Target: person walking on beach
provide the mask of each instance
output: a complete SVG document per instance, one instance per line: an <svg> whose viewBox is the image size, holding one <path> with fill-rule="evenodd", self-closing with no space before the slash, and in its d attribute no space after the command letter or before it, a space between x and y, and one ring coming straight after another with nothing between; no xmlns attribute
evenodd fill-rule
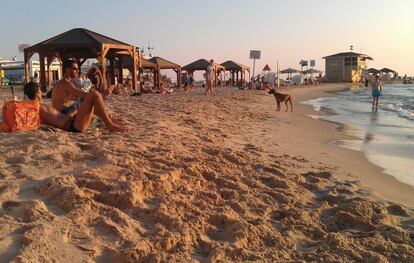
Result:
<svg viewBox="0 0 414 263"><path fill-rule="evenodd" d="M382 96L382 83L379 75L376 75L375 79L372 84L372 97L373 95L372 110L373 112L377 112L378 108L378 101L380 96Z"/></svg>
<svg viewBox="0 0 414 263"><path fill-rule="evenodd" d="M214 84L214 77L215 73L214 64L214 60L212 59L210 60L210 64L207 68L206 73L206 81L207 87L204 94L207 95L207 94L209 90L211 94L213 94Z"/></svg>

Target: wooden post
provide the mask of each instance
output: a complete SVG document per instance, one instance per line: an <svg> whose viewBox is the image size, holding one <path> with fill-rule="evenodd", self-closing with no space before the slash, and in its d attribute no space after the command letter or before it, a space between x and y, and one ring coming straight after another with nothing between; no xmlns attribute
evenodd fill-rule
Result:
<svg viewBox="0 0 414 263"><path fill-rule="evenodd" d="M29 64L30 60L28 52L25 49L24 51L24 64L25 80L25 84L27 84L28 83L30 79L29 72Z"/></svg>
<svg viewBox="0 0 414 263"><path fill-rule="evenodd" d="M160 89L161 83L161 70L158 64L157 65L157 85L158 89Z"/></svg>
<svg viewBox="0 0 414 263"><path fill-rule="evenodd" d="M181 74L182 76L181 68L178 68L177 71L177 88L180 89L181 87Z"/></svg>
<svg viewBox="0 0 414 263"><path fill-rule="evenodd" d="M138 60L137 53L135 47L132 47L133 68L132 77L132 86L134 90L135 91L137 92L138 91L137 86L137 72L138 68L137 66Z"/></svg>
<svg viewBox="0 0 414 263"><path fill-rule="evenodd" d="M115 60L113 56L110 60L110 72L111 82L110 80L111 85L115 85Z"/></svg>
<svg viewBox="0 0 414 263"><path fill-rule="evenodd" d="M100 68L103 78L102 83L104 88L107 88L108 86L107 74L106 69L107 71L106 64L106 56L109 50L109 47L108 47L103 44L101 47L100 51L97 52L97 57Z"/></svg>
<svg viewBox="0 0 414 263"><path fill-rule="evenodd" d="M46 80L45 63L45 56L43 52L41 52L39 53L40 67L40 86L42 91L45 92L46 92Z"/></svg>
<svg viewBox="0 0 414 263"><path fill-rule="evenodd" d="M123 83L123 61L122 56L119 56L118 59L118 83Z"/></svg>
<svg viewBox="0 0 414 263"><path fill-rule="evenodd" d="M240 85L239 84L239 71L236 71L236 86Z"/></svg>

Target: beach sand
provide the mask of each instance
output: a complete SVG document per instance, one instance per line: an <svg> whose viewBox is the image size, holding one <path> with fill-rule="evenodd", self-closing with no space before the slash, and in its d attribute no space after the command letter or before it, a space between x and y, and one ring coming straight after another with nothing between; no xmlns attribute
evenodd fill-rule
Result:
<svg viewBox="0 0 414 263"><path fill-rule="evenodd" d="M295 113L276 112L274 98L261 91L241 91L231 88L221 88L218 95L204 97L198 89L194 94L177 93L166 96L152 95L137 97L113 96L107 100L111 110L128 121L132 129L127 134L112 134L97 120L86 134L75 134L53 129L44 129L32 132L8 134L0 132L0 262L302 262L414 262L413 189L382 173L379 168L368 163L362 153L336 147L329 142L347 137L334 129L335 124L312 119L307 115L315 113L311 107L298 102L327 95L325 91L339 90L346 86L330 84L312 88L296 88L286 91L295 96Z"/></svg>

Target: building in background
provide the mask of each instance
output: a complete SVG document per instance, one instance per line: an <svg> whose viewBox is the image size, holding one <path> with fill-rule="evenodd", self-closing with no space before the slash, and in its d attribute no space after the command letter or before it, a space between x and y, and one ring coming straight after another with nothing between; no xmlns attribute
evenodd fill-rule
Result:
<svg viewBox="0 0 414 263"><path fill-rule="evenodd" d="M364 70L366 70L367 66L367 60L374 60L370 56L353 52L344 52L324 57L325 61L325 77L328 82L358 82L362 79Z"/></svg>
<svg viewBox="0 0 414 263"><path fill-rule="evenodd" d="M2 77L7 79L13 82L24 82L25 77L24 74L24 61L18 61L14 58L13 60L0 60L0 70L3 76ZM61 69L61 63L55 60L51 65L49 75L51 82L52 83L60 79L62 74ZM29 64L29 75L31 79L37 71L38 75L40 71L40 62L37 60L31 60Z"/></svg>

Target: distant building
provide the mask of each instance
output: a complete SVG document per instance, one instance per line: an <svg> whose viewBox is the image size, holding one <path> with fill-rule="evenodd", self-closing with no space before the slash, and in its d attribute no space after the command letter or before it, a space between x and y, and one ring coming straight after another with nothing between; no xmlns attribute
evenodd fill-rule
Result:
<svg viewBox="0 0 414 263"><path fill-rule="evenodd" d="M0 70L2 70L4 77L12 81L23 82L25 78L24 74L24 62L15 59L11 60L0 60ZM56 61L51 64L50 68L49 77L52 82L59 80L61 75L61 64ZM38 75L40 72L40 62L37 60L31 60L29 64L29 76L32 78L37 71Z"/></svg>
<svg viewBox="0 0 414 263"><path fill-rule="evenodd" d="M363 76L363 72L367 67L366 60L373 60L370 56L353 52L343 52L340 53L324 57L325 61L325 71L326 75L325 77L328 82L359 82Z"/></svg>

